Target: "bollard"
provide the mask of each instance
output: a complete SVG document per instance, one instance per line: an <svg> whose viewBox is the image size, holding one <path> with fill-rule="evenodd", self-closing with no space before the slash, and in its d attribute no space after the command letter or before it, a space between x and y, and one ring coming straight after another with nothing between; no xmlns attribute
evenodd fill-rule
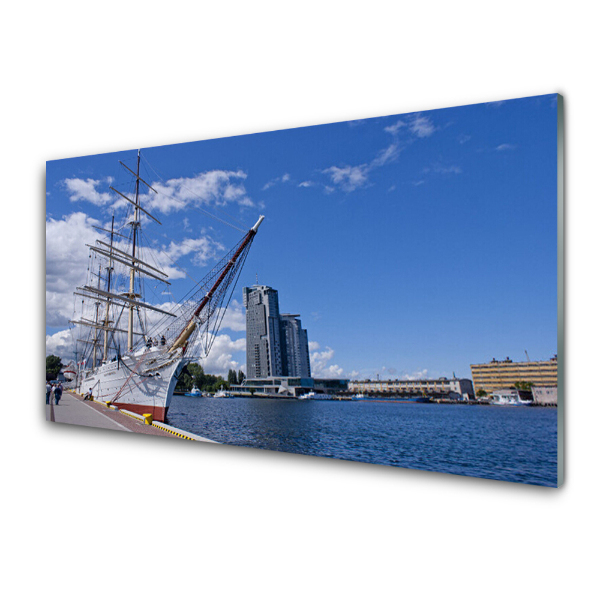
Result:
<svg viewBox="0 0 600 600"><path fill-rule="evenodd" d="M142 415L144 418L144 423L147 425L152 425L153 419L152 414L150 413L145 413Z"/></svg>

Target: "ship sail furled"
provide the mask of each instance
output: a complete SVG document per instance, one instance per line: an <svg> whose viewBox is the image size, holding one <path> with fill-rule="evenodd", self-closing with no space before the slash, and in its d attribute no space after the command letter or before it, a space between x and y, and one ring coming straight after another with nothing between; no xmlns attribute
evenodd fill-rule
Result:
<svg viewBox="0 0 600 600"><path fill-rule="evenodd" d="M140 156L138 151L136 172L123 165L135 178L135 194L133 199L111 188L134 207L129 248L118 247L116 237L125 237L114 229L114 218L110 229L101 229L110 235L109 243L98 239L95 245L87 244L93 256L103 263L106 274L102 276L102 268L98 268L97 279L77 288L75 294L92 306L92 313L70 322L90 329L90 337L86 340L78 340L88 347L84 352L88 368L80 373L79 388L82 393L91 389L95 398L142 414L149 413L156 419L165 420L176 382L185 364L207 356L215 340L256 233L263 220L263 215L229 253L178 303L169 303L157 306L142 299L142 282L150 278L168 286L167 273L140 256L141 226L140 212L159 223L140 203L139 183L157 192L139 176ZM115 285L115 267L127 267L126 282L121 275L120 285ZM126 351L122 353L116 339L119 334L127 334ZM147 311L155 314L150 326L142 317ZM127 325L120 325L121 318L127 315ZM137 312L139 324L134 328L134 317ZM97 363L102 341L102 360ZM109 357L111 339L114 358Z"/></svg>

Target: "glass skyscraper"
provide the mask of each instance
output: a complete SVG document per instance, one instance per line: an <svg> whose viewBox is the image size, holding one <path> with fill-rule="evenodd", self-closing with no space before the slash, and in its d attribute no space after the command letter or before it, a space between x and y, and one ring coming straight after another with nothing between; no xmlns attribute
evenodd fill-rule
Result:
<svg viewBox="0 0 600 600"><path fill-rule="evenodd" d="M268 286L256 285L251 288L243 288L243 297L246 310L246 366L248 378L260 378L276 376L310 377L310 363L307 333L301 326L299 315L280 314L279 310L278 291Z"/></svg>

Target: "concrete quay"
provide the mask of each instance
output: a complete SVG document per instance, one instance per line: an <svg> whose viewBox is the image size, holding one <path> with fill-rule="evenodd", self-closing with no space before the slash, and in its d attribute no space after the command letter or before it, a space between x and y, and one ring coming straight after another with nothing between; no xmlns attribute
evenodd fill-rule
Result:
<svg viewBox="0 0 600 600"><path fill-rule="evenodd" d="M58 406L53 403L46 405L46 420L52 422L136 433L164 437L176 438L213 443L219 443L211 440L160 422L154 422L150 424L146 424L143 417L134 413L119 410L115 407L108 408L104 403L92 401L84 401L80 395L69 391L64 391Z"/></svg>

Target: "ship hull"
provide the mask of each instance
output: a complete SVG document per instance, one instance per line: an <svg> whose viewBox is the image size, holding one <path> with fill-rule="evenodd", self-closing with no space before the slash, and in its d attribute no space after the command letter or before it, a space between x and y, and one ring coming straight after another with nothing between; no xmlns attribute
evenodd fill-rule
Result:
<svg viewBox="0 0 600 600"><path fill-rule="evenodd" d="M85 373L79 387L80 394L86 394L91 387L94 399L140 414L151 414L154 420L165 421L178 377L187 362L178 354L172 356L157 347L122 357Z"/></svg>

